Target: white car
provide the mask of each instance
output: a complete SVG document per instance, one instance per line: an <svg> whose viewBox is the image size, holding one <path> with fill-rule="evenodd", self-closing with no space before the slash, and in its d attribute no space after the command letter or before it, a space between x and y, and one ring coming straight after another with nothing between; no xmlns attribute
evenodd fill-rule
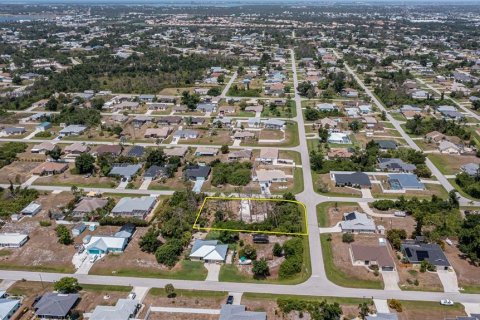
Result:
<svg viewBox="0 0 480 320"><path fill-rule="evenodd" d="M132 292L130 294L129 292L128 299L130 299L132 300L136 298L136 293Z"/></svg>
<svg viewBox="0 0 480 320"><path fill-rule="evenodd" d="M440 299L440 304L442 305L449 306L453 306L454 304L454 302L448 299L442 299L441 301Z"/></svg>
<svg viewBox="0 0 480 320"><path fill-rule="evenodd" d="M98 256L99 255L95 254L91 256L89 261L90 263L94 263L98 258Z"/></svg>

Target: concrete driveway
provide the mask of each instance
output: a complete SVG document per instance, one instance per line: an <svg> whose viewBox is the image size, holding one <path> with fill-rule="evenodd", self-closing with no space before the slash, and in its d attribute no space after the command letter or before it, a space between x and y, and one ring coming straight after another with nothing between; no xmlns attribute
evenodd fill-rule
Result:
<svg viewBox="0 0 480 320"><path fill-rule="evenodd" d="M437 270L437 273L444 288L444 292L458 293L459 292L458 283L457 277L455 272L454 271L444 270Z"/></svg>
<svg viewBox="0 0 480 320"><path fill-rule="evenodd" d="M396 290L400 291L401 290L398 285L399 279L399 277L397 271L381 271L385 287L384 290Z"/></svg>
<svg viewBox="0 0 480 320"><path fill-rule="evenodd" d="M233 296L233 303L231 304L235 305L239 305L241 304L241 300L243 295L243 293L235 292L230 292L227 294Z"/></svg>
<svg viewBox="0 0 480 320"><path fill-rule="evenodd" d="M206 263L204 264L208 272L207 276L206 281L213 281L218 282L221 265L220 264L212 263Z"/></svg>
<svg viewBox="0 0 480 320"><path fill-rule="evenodd" d="M374 299L373 301L375 305L375 307L377 311L377 313L390 313L387 300L379 299Z"/></svg>
<svg viewBox="0 0 480 320"><path fill-rule="evenodd" d="M142 190L148 190L148 188L151 182L152 182L152 178L144 178L144 180L141 185L139 189Z"/></svg>
<svg viewBox="0 0 480 320"><path fill-rule="evenodd" d="M220 309L210 309L190 308L181 308L161 307L151 307L150 310L152 312L176 313L200 314L217 315L221 314L220 313Z"/></svg>
<svg viewBox="0 0 480 320"><path fill-rule="evenodd" d="M341 222L338 222L335 226L329 227L320 227L319 229L320 233L338 233L342 232L340 225Z"/></svg>

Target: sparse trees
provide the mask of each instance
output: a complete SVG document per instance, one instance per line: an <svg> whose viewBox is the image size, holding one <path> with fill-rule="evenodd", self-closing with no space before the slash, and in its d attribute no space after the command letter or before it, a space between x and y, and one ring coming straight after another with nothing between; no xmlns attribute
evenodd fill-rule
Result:
<svg viewBox="0 0 480 320"><path fill-rule="evenodd" d="M64 277L55 282L54 286L54 290L60 292L58 293L66 294L75 293L81 290L81 286L79 284L77 279L72 277Z"/></svg>
<svg viewBox="0 0 480 320"><path fill-rule="evenodd" d="M75 160L75 165L76 171L80 174L90 173L94 170L95 166L95 159L91 154L87 153L81 153Z"/></svg>
<svg viewBox="0 0 480 320"><path fill-rule="evenodd" d="M253 272L255 278L259 279L264 278L265 278L270 275L270 272L269 267L267 261L263 258L261 259L253 262L252 272Z"/></svg>
<svg viewBox="0 0 480 320"><path fill-rule="evenodd" d="M69 245L73 243L73 240L71 236L70 232L65 225L57 225L56 230L55 228L58 239L58 242L64 245Z"/></svg>

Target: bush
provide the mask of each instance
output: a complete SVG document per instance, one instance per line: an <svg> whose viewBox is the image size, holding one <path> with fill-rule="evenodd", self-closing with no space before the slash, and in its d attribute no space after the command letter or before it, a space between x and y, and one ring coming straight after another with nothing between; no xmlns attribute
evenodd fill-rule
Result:
<svg viewBox="0 0 480 320"><path fill-rule="evenodd" d="M73 240L71 236L70 232L65 225L59 225L55 228L58 239L58 242L64 245L69 245L73 243Z"/></svg>
<svg viewBox="0 0 480 320"><path fill-rule="evenodd" d="M420 273L421 271L423 273L427 271L434 272L436 271L436 267L428 261L427 260L423 260L420 265Z"/></svg>
<svg viewBox="0 0 480 320"><path fill-rule="evenodd" d="M291 256L302 255L303 255L303 243L301 238L293 238L286 241L285 242L283 246L284 254L287 258Z"/></svg>
<svg viewBox="0 0 480 320"><path fill-rule="evenodd" d="M257 258L257 254L256 250L252 245L248 244L247 243L239 252L239 256L241 257L245 257L248 259L254 260Z"/></svg>
<svg viewBox="0 0 480 320"><path fill-rule="evenodd" d="M395 207L395 202L392 200L377 200L373 202L372 205L374 208L382 211L386 211L390 209Z"/></svg>
<svg viewBox="0 0 480 320"><path fill-rule="evenodd" d="M75 293L82 289L81 288L79 284L77 279L72 277L64 277L55 282L54 286L54 290L58 291L60 293L64 294Z"/></svg>
<svg viewBox="0 0 480 320"><path fill-rule="evenodd" d="M130 217L114 217L106 216L99 220L99 224L103 226L103 225L118 226L122 226L129 223L134 225L137 227L144 227L148 226L148 222L144 220L138 218Z"/></svg>
<svg viewBox="0 0 480 320"><path fill-rule="evenodd" d="M51 221L49 220L41 220L40 222L39 220L39 225L42 227L47 227L51 226Z"/></svg>
<svg viewBox="0 0 480 320"><path fill-rule="evenodd" d="M163 245L159 247L155 253L155 256L158 263L165 265L169 267L173 267L177 263L179 256L183 250L182 242L177 239L172 239L167 242Z"/></svg>
<svg viewBox="0 0 480 320"><path fill-rule="evenodd" d="M261 260L255 261L253 262L253 266L252 271L254 275L255 278L264 278L270 275L269 268L269 267L265 259L263 257Z"/></svg>
<svg viewBox="0 0 480 320"><path fill-rule="evenodd" d="M288 278L302 271L303 257L301 256L294 256L289 258L288 258L280 265L279 272L279 277L282 279Z"/></svg>
<svg viewBox="0 0 480 320"><path fill-rule="evenodd" d="M387 238L390 243L395 250L400 250L401 242L401 240L407 239L407 235L405 230L401 229L391 229L387 231Z"/></svg>
<svg viewBox="0 0 480 320"><path fill-rule="evenodd" d="M401 302L395 299L390 299L389 301L388 299L388 304L389 308L393 309L398 312L402 312L403 310Z"/></svg>
<svg viewBox="0 0 480 320"><path fill-rule="evenodd" d="M283 253L283 249L281 245L279 243L275 243L273 248L272 251L273 255L277 257L281 257Z"/></svg>
<svg viewBox="0 0 480 320"><path fill-rule="evenodd" d="M161 242L158 238L160 231L152 227L140 238L139 245L142 251L150 253L154 253L158 248L161 244Z"/></svg>
<svg viewBox="0 0 480 320"><path fill-rule="evenodd" d="M351 243L355 241L354 236L354 234L352 233L343 233L342 238L342 242L347 243Z"/></svg>

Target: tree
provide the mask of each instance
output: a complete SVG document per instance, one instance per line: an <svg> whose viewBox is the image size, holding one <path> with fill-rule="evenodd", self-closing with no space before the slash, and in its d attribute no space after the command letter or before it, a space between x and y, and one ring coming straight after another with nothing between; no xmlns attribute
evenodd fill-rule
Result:
<svg viewBox="0 0 480 320"><path fill-rule="evenodd" d="M319 171L322 170L324 161L322 153L312 150L310 153L310 157L311 169L315 171Z"/></svg>
<svg viewBox="0 0 480 320"><path fill-rule="evenodd" d="M456 190L453 189L452 191L451 189L448 195L449 197L448 199L450 204L452 208L459 208L459 202L458 197L456 193Z"/></svg>
<svg viewBox="0 0 480 320"><path fill-rule="evenodd" d="M15 75L12 79L12 83L15 85L21 85L22 81L21 77L20 77L17 75Z"/></svg>
<svg viewBox="0 0 480 320"><path fill-rule="evenodd" d="M213 87L208 90L207 95L211 96L215 96L215 97L220 95L221 93L221 89L218 87Z"/></svg>
<svg viewBox="0 0 480 320"><path fill-rule="evenodd" d="M168 298L172 298L176 296L175 289L173 285L173 284L170 283L165 285L165 288L164 288Z"/></svg>
<svg viewBox="0 0 480 320"><path fill-rule="evenodd" d="M62 150L61 149L57 144L53 149L46 152L46 155L50 156L54 161L58 161L60 158L62 154Z"/></svg>
<svg viewBox="0 0 480 320"><path fill-rule="evenodd" d="M161 241L157 239L160 233L160 231L156 228L152 227L140 238L139 245L142 251L150 253L154 253L158 248L161 244Z"/></svg>
<svg viewBox="0 0 480 320"><path fill-rule="evenodd" d="M71 236L70 232L65 225L57 225L57 227L55 228L58 239L58 242L64 245L69 245L73 243L73 239Z"/></svg>
<svg viewBox="0 0 480 320"><path fill-rule="evenodd" d="M105 102L106 101L102 98L100 97L96 97L91 100L91 104L92 108L99 110L102 110L103 106Z"/></svg>
<svg viewBox="0 0 480 320"><path fill-rule="evenodd" d="M281 257L283 253L283 249L281 245L277 242L274 245L274 246L272 250L273 255L277 257Z"/></svg>
<svg viewBox="0 0 480 320"><path fill-rule="evenodd" d="M72 277L63 277L54 283L54 290L60 292L58 293L66 294L75 293L81 290L81 286L79 284L77 279Z"/></svg>
<svg viewBox="0 0 480 320"><path fill-rule="evenodd" d="M161 149L152 149L148 154L146 158L146 164L145 162L146 169L147 169L154 165L160 166L164 165L166 161L166 157L164 153Z"/></svg>
<svg viewBox="0 0 480 320"><path fill-rule="evenodd" d="M222 74L217 77L217 81L219 84L223 84L225 80L225 78L224 74Z"/></svg>
<svg viewBox="0 0 480 320"><path fill-rule="evenodd" d="M382 111L381 115L381 119L382 121L386 121L387 119L386 112L384 111Z"/></svg>
<svg viewBox="0 0 480 320"><path fill-rule="evenodd" d="M200 97L196 94L191 94L191 93L187 91L184 91L182 92L181 103L185 105L191 110L197 109L196 108L197 105L200 101Z"/></svg>
<svg viewBox="0 0 480 320"><path fill-rule="evenodd" d="M420 272L424 273L424 272L428 271L432 272L436 271L436 267L427 260L423 260L420 265Z"/></svg>
<svg viewBox="0 0 480 320"><path fill-rule="evenodd" d="M259 279L265 278L270 275L269 267L267 262L264 257L262 259L253 262L252 273L253 271L254 277L254 278Z"/></svg>
<svg viewBox="0 0 480 320"><path fill-rule="evenodd" d="M222 145L220 151L221 149L221 153L223 154L225 154L229 153L229 149L228 145Z"/></svg>
<svg viewBox="0 0 480 320"><path fill-rule="evenodd" d="M314 93L314 88L312 84L309 82L305 81L301 83L300 83L297 88L298 91L301 96L308 96L309 92L313 91Z"/></svg>
<svg viewBox="0 0 480 320"><path fill-rule="evenodd" d="M49 111L56 111L58 108L58 102L55 97L51 97L48 101L45 106L45 109Z"/></svg>
<svg viewBox="0 0 480 320"><path fill-rule="evenodd" d="M343 233L342 236L342 242L347 243L351 243L355 241L354 236L352 233Z"/></svg>
<svg viewBox="0 0 480 320"><path fill-rule="evenodd" d="M467 215L461 226L459 233L459 248L466 256L472 263L477 264L480 260L480 215L471 214L473 215Z"/></svg>
<svg viewBox="0 0 480 320"><path fill-rule="evenodd" d="M370 304L367 302L363 302L358 305L359 312L359 317L362 319L366 319L367 316L371 313Z"/></svg>
<svg viewBox="0 0 480 320"><path fill-rule="evenodd" d="M320 127L318 130L318 133L320 142L325 143L327 142L329 136L329 132L327 128Z"/></svg>
<svg viewBox="0 0 480 320"><path fill-rule="evenodd" d="M391 230L387 230L387 239L395 250L400 250L400 248L402 240L406 239L407 235L406 231L403 229L389 229Z"/></svg>
<svg viewBox="0 0 480 320"><path fill-rule="evenodd" d="M480 108L480 99L477 99L473 101L472 104L472 109L477 110L479 110Z"/></svg>
<svg viewBox="0 0 480 320"><path fill-rule="evenodd" d="M179 257L179 256L183 250L183 246L181 241L177 239L171 239L163 245L159 247L155 253L155 255L157 262L172 268L177 262Z"/></svg>
<svg viewBox="0 0 480 320"><path fill-rule="evenodd" d="M87 153L81 153L75 160L75 165L76 171L80 174L90 173L94 170L95 166L95 159L91 154Z"/></svg>
<svg viewBox="0 0 480 320"><path fill-rule="evenodd" d="M257 254L256 250L252 245L248 244L247 243L239 252L239 256L244 257L245 257L248 259L254 260L257 258Z"/></svg>
<svg viewBox="0 0 480 320"><path fill-rule="evenodd" d="M360 130L361 126L360 122L357 120L355 120L351 122L350 121L349 125L348 125L351 130L355 133L356 133Z"/></svg>

